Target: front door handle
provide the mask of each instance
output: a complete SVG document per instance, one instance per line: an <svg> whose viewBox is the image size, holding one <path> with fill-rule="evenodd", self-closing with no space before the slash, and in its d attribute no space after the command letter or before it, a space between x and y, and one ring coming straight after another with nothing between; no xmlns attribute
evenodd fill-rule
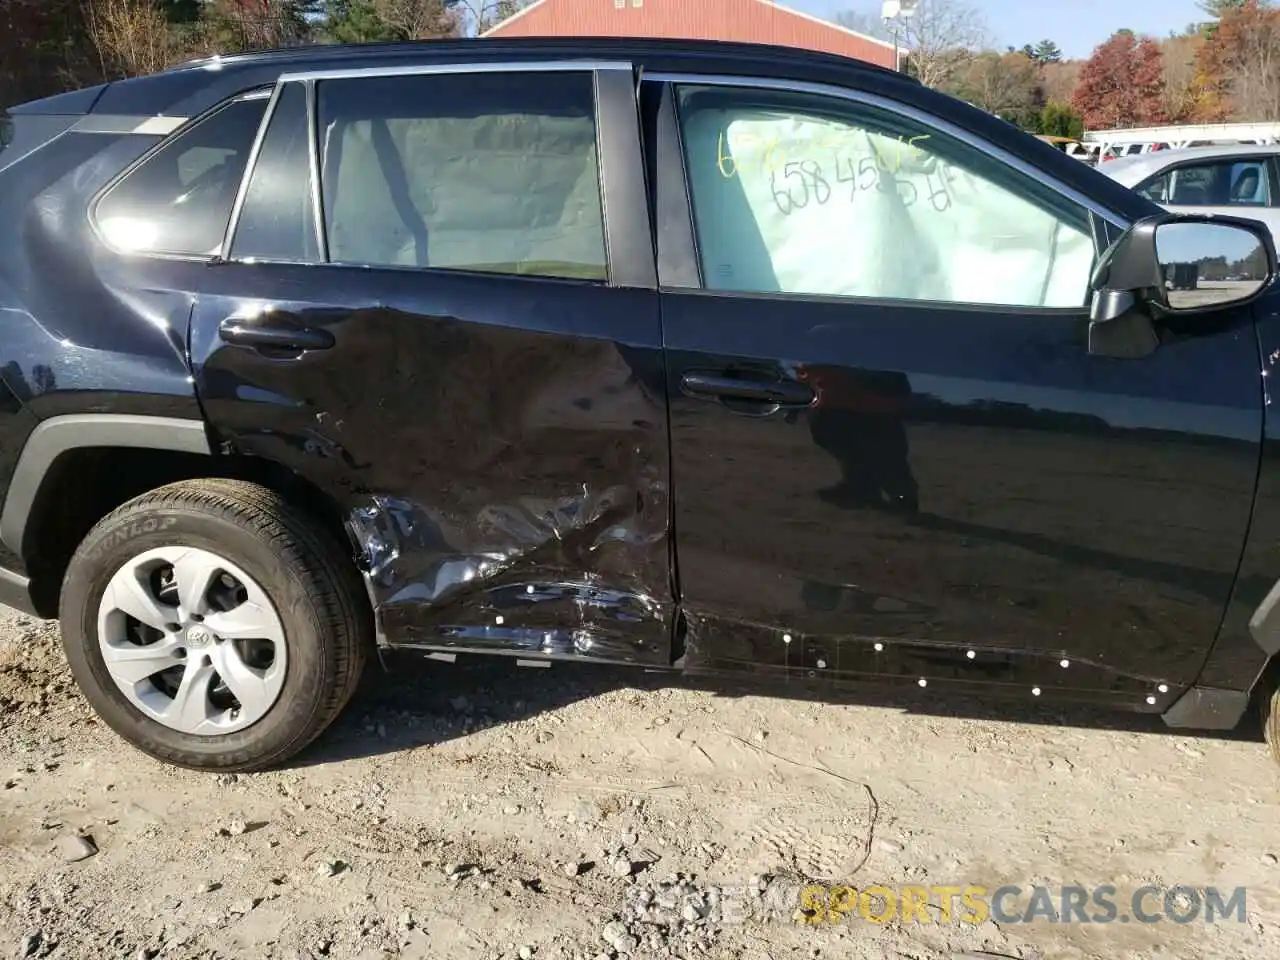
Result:
<svg viewBox="0 0 1280 960"><path fill-rule="evenodd" d="M219 325L219 337L228 344L264 349L292 351L324 350L334 346L335 339L332 333L323 328L309 327L298 324L294 315L283 312L273 311L252 317L231 316Z"/></svg>
<svg viewBox="0 0 1280 960"><path fill-rule="evenodd" d="M723 400L751 401L776 406L808 406L814 401L814 392L809 385L793 380L761 380L691 371L684 374L681 381L683 391L692 396Z"/></svg>

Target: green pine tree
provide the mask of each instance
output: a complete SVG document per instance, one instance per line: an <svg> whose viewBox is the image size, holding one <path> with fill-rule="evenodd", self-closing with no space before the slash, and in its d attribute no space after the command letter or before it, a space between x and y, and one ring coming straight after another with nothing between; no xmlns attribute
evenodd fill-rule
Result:
<svg viewBox="0 0 1280 960"><path fill-rule="evenodd" d="M335 43L357 43L386 41L400 39L392 28L380 18L371 0L330 0L325 6L323 33L326 40Z"/></svg>
<svg viewBox="0 0 1280 960"><path fill-rule="evenodd" d="M1084 126L1082 118L1067 104L1051 100L1041 111L1038 124L1038 132L1045 135L1067 137L1079 139L1083 136Z"/></svg>
<svg viewBox="0 0 1280 960"><path fill-rule="evenodd" d="M1031 58L1042 64L1060 62L1063 58L1062 51L1056 43L1049 39L1045 39L1037 43L1030 54Z"/></svg>

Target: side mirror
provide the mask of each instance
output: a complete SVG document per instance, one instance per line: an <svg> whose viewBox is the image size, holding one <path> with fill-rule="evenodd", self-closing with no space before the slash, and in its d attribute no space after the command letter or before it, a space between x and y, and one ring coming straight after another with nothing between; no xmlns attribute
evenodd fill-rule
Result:
<svg viewBox="0 0 1280 960"><path fill-rule="evenodd" d="M1276 272L1276 250L1269 230L1261 223L1237 218L1162 214L1138 221L1102 255L1091 282L1093 296L1089 329L1089 354L1125 359L1146 357L1160 345L1156 323L1175 316L1202 314L1245 305L1258 297L1268 288Z"/></svg>

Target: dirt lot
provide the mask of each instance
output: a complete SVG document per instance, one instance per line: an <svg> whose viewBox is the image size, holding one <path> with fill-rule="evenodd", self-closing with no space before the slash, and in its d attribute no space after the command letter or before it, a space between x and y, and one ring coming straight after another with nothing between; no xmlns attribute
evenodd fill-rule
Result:
<svg viewBox="0 0 1280 960"><path fill-rule="evenodd" d="M585 958L609 957L888 958L1258 958L1280 956L1280 806L1274 770L1254 730L1231 740L1170 735L1157 724L1114 716L990 713L966 704L826 705L799 698L675 687L653 675L584 668L518 669L508 661L447 665L398 656L387 676L375 668L344 718L290 769L265 774L215 777L166 768L126 746L93 719L69 680L53 627L5 612L0 627L0 956L71 958ZM798 885L815 880L857 884L1116 886L1122 914L1129 894L1144 884L1247 887L1247 921L1078 924L871 923L860 918L814 927L794 918Z"/></svg>

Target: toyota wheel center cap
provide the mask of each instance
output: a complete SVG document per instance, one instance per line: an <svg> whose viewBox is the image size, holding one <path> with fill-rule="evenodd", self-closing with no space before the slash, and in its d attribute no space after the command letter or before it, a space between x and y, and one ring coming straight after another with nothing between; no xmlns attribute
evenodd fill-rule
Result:
<svg viewBox="0 0 1280 960"><path fill-rule="evenodd" d="M189 646L196 647L202 647L210 645L213 642L214 636L208 628L197 625L189 628L186 633L186 641Z"/></svg>

